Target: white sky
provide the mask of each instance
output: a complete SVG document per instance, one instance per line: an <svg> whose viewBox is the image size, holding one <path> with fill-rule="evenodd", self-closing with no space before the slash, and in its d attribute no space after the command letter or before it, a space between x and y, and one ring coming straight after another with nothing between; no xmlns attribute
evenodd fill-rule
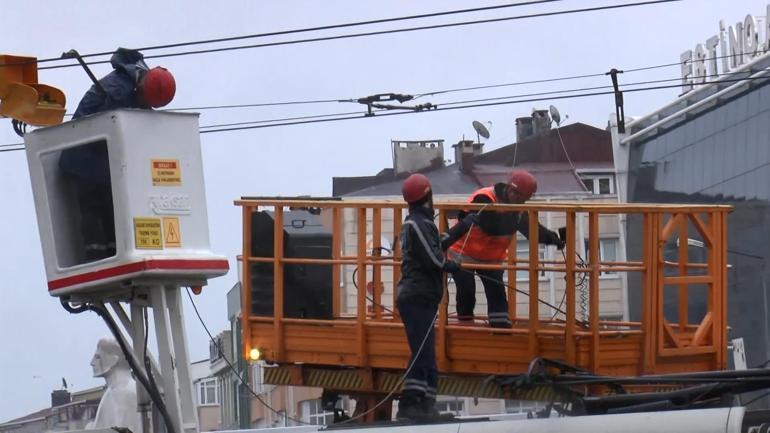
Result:
<svg viewBox="0 0 770 433"><path fill-rule="evenodd" d="M162 65L173 71L178 84L174 107L321 99L356 98L383 92L420 93L438 90L595 73L677 62L681 53L717 33L720 18L732 25L749 13L763 17L768 0L689 0L678 3L333 41L148 60L149 66ZM472 119L493 122L487 150L515 141L514 119L553 103L570 119L603 128L615 105L611 95L591 98L536 102L471 109L202 135L212 249L230 258L232 270L240 244L240 212L231 202L243 195L331 195L332 176L372 175L391 164L390 139L445 139L448 145L473 134ZM272 1L151 1L111 2L74 0L58 2L28 0L7 8L0 32L0 52L49 58L75 47L82 53L109 51L119 46L138 47L509 3L496 1ZM102 384L92 377L89 362L98 339L109 333L95 314L69 315L48 295L25 156L23 152L0 153L0 243L0 343L0 422L49 406L51 390L60 388L62 376L77 390ZM201 125L362 110L353 103L203 111ZM330 35L632 2L628 0L567 0L551 4L317 33ZM608 77L431 96L416 101L436 103L610 84ZM210 329L215 333L227 327L225 293L238 279L235 270L212 282L196 300ZM73 111L90 82L80 68L40 71L40 82L61 88L68 97L68 111ZM674 99L679 89L625 94L627 115L644 115ZM208 340L185 300L188 339L192 360L208 357ZM680 77L678 67L620 75L621 83ZM7 119L0 122L0 144L19 142ZM109 72L109 64L93 67L99 77ZM309 34L266 39L272 41L306 38ZM247 40L224 45L255 44L266 40Z"/></svg>

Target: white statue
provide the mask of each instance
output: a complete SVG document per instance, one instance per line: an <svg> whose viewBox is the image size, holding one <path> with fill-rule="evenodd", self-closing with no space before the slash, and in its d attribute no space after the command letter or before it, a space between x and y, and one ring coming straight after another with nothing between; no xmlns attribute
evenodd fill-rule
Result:
<svg viewBox="0 0 770 433"><path fill-rule="evenodd" d="M96 352L91 361L94 377L103 377L106 382L106 389L103 394L94 420L87 428L97 429L101 428L124 427L135 433L141 433L140 418L137 409L136 385L127 362L117 342L111 339L102 339L98 342Z"/></svg>

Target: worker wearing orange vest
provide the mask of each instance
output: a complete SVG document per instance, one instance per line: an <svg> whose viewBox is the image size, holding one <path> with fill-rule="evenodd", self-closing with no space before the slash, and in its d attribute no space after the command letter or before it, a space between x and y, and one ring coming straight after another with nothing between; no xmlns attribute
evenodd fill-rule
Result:
<svg viewBox="0 0 770 433"><path fill-rule="evenodd" d="M501 264L507 257L507 251L517 231L529 238L529 229L528 214L524 212L499 212L483 210L477 214L476 223L470 226L469 230L452 244L448 252L448 257L459 263ZM474 319L475 297L475 277L474 272L481 276L487 299L489 323L493 327L511 328L512 324L509 315L502 269L498 270L462 270L452 275L456 286L456 299L458 320L472 323ZM521 204L530 199L537 189L537 182L532 174L524 170L515 170L510 174L507 182L479 189L471 195L468 201L472 203L494 203ZM538 237L539 244L556 245L560 250L564 247L564 243L557 233L539 224ZM461 215L462 219L468 221L467 216Z"/></svg>

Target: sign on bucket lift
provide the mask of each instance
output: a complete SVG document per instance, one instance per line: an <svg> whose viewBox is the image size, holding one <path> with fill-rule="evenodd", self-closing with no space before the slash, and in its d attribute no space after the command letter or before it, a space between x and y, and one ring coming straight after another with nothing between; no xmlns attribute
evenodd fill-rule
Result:
<svg viewBox="0 0 770 433"><path fill-rule="evenodd" d="M25 141L49 292L53 296L96 292L101 295L124 292L132 287L148 285L202 286L210 278L225 274L229 268L226 258L210 251L206 203L197 114L160 112L145 110L122 109L100 113L28 133Z"/></svg>

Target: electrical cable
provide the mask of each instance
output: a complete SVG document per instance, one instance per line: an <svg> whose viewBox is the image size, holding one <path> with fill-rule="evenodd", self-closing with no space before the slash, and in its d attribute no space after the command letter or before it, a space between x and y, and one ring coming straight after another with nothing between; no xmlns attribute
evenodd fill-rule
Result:
<svg viewBox="0 0 770 433"><path fill-rule="evenodd" d="M367 300L371 301L373 305L382 309L387 312L391 313L396 318L396 313L392 310L382 304L377 302L367 294L365 297ZM358 267L356 267L353 272L351 277L354 288L358 289L357 281L356 280L356 276L358 271Z"/></svg>
<svg viewBox="0 0 770 433"><path fill-rule="evenodd" d="M375 116L362 116L304 120L264 125L245 126L229 128L211 129L199 132L202 134L206 133L225 132L252 129L258 129L272 127L319 123L356 119L363 119L371 117L379 117L421 113L484 107L497 106L531 102L571 99L610 95L614 95L614 91L606 91L602 92L595 92L570 95L558 95L546 98L536 98L520 99L514 100L452 106L448 107L444 106L438 106L434 109L423 111L386 112ZM682 87L680 83L675 85L653 86L644 88L624 89L623 92L635 92L659 90ZM770 77L757 77L755 78L747 77L742 79L727 79L705 84L719 84L729 82L734 82L760 80L770 80Z"/></svg>
<svg viewBox="0 0 770 433"><path fill-rule="evenodd" d="M464 26L501 22L525 19L573 14L592 12L675 2L679 2L684 0L648 0L639 2L614 5L603 5L594 7L545 12L497 18L468 21L385 30L320 37L249 45L215 48L153 55L143 57L146 59L176 57L180 56L258 48L299 44L306 43L354 38L390 34ZM77 64L65 64L38 68L37 70L54 69L78 66ZM86 63L90 65L111 63L107 60ZM48 61L51 59L42 59Z"/></svg>
<svg viewBox="0 0 770 433"><path fill-rule="evenodd" d="M282 414L262 399L262 397L253 390L249 383L244 380L240 372L238 372L227 357L228 356L221 356L231 371L238 379L243 386L265 407L277 415L283 416L288 420L290 420L299 424L308 425L317 425L315 424L306 422L302 420L288 416L288 414ZM196 315L198 319L212 343L217 344L217 343L204 321L191 295L189 288L186 288L186 292Z"/></svg>
<svg viewBox="0 0 770 433"><path fill-rule="evenodd" d="M149 382L158 392L160 394L159 388L154 378L153 370L150 357L148 351L149 323L147 308L143 306L142 312L144 327L143 357L143 362L145 367L145 371Z"/></svg>
<svg viewBox="0 0 770 433"><path fill-rule="evenodd" d="M390 400L390 398L400 390L401 386L409 374L422 351L427 340L434 328L437 319L439 315L439 311L438 308L424 336L416 354L412 355L412 359L405 372L390 392L371 408L362 413L348 419L334 424L337 425L346 424L363 417L367 415L375 410L386 402Z"/></svg>
<svg viewBox="0 0 770 433"><path fill-rule="evenodd" d="M399 390L401 385L411 371L424 346L431 331L432 331L438 316L438 311L437 311L428 329L416 354L413 358L404 374L391 392L373 407L360 414L335 424L336 425L345 424L361 418L367 415L375 410L387 401ZM280 415L279 411L272 407L261 398L241 376L225 355L224 360L232 372L237 376L239 380L261 404L273 412ZM216 343L213 336L206 325L188 289L186 292L193 308L201 324L212 342ZM300 424L309 425L316 425L305 421L284 415L287 419Z"/></svg>
<svg viewBox="0 0 770 433"><path fill-rule="evenodd" d="M70 305L68 300L64 298L60 298L61 305L67 311L72 314L79 314L88 311L93 311L103 319L116 340L135 376L145 388L161 414L165 424L168 433L175 433L176 429L162 397L157 387L155 387L138 365L122 336L117 324L107 310L100 306L85 302L79 307L74 307Z"/></svg>
<svg viewBox="0 0 770 433"><path fill-rule="evenodd" d="M300 116L294 117L264 120L240 122L221 124L217 124L200 126L201 129L204 129L234 126L245 125L258 124L274 122L282 122L287 121L311 119L332 117L335 116L347 116L351 115L360 116L363 112L358 111L356 112L351 112L315 115ZM376 113L382 112L387 110L375 110Z"/></svg>
<svg viewBox="0 0 770 433"><path fill-rule="evenodd" d="M386 23L451 15L486 11L564 1L565 0L532 0L507 4L429 13L406 16L345 23L262 33L227 37L150 46L137 48L138 51L146 51L181 47L234 41L309 32L319 31ZM107 51L80 55L83 58L111 55L114 51ZM44 63L61 60L58 56L57 58L38 59L37 63ZM8 65L25 64L29 62L16 62Z"/></svg>
<svg viewBox="0 0 770 433"><path fill-rule="evenodd" d="M576 272L578 280L576 281L575 288L582 293L585 288L585 283L587 280L587 274L584 272ZM576 264L578 268L587 268L587 265L580 255L576 252L577 259ZM558 309L562 307L565 301L567 292L566 293L566 288L558 306ZM566 262L566 254L564 250L561 250L561 252L565 262ZM554 320L559 312L560 311L555 311L551 319ZM588 319L583 315L582 319L585 321Z"/></svg>
<svg viewBox="0 0 770 433"><path fill-rule="evenodd" d="M553 82L596 77L604 77L607 73L601 73L567 76L535 80L474 86L430 91L416 94L412 100L428 96L476 90L481 90ZM358 104L358 98L341 98L339 99L324 99L292 101L281 101L257 103L222 105L187 107L165 109L160 111L183 111L263 107L328 103L353 102ZM594 90L614 87L611 85L600 86L556 91L524 94L517 96L531 96L587 90ZM654 80L623 84L625 86L658 83L664 82L681 81L681 77L668 79ZM714 74L709 75L709 78L714 77L745 74L751 71L739 71Z"/></svg>
<svg viewBox="0 0 770 433"><path fill-rule="evenodd" d="M214 129L217 125L207 125L205 130L199 131L201 134L276 127L349 120L367 118L421 113L423 111L416 111L394 112L386 110L375 116L364 116L362 111L353 116L345 113L338 113L336 118L331 114L305 116L301 119L293 121L285 121L275 120L280 123L261 124L255 125L255 123L264 121L242 122L248 125L226 128ZM603 92L595 92L567 95L559 95L543 98L533 98L473 104L468 104L464 101L448 102L427 112L432 112L505 105L532 102L571 99L600 96L613 95L615 91L607 91ZM702 83L703 84L722 84L732 82L770 80L770 77L748 77L722 80ZM660 90L681 87L680 84L672 85L654 86L629 89L624 88L622 92L636 92ZM2 144L0 147L11 147L7 149L0 149L0 153L14 151L23 150L23 144L19 143L19 148L13 148L14 144ZM571 92L568 89L559 93ZM517 98L515 95L504 98ZM467 105L451 105L463 103Z"/></svg>

